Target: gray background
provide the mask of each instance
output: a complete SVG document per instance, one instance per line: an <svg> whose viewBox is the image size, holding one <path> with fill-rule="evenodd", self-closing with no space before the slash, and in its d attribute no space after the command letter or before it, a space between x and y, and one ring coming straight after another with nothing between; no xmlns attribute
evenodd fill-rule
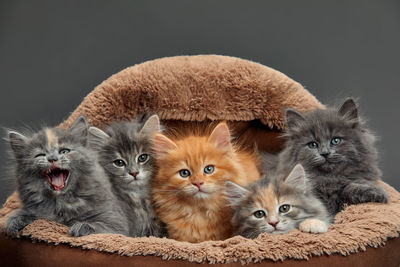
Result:
<svg viewBox="0 0 400 267"><path fill-rule="evenodd" d="M361 111L369 120L369 124L379 137L380 162L384 172L384 180L400 189L398 158L399 146L399 109L398 101L400 93L400 1L395 1L264 1L203 0L199 1L105 1L31 1L1 0L0 5L0 126L12 128L26 126L38 127L44 123L54 125L65 119L95 86L111 75L127 67L147 60L173 55L216 54L235 56L255 61L279 70L302 84L320 100L328 104L337 103L347 96L360 97ZM13 182L5 173L7 144L3 141L0 145L1 174L0 185L0 203L14 190Z"/></svg>

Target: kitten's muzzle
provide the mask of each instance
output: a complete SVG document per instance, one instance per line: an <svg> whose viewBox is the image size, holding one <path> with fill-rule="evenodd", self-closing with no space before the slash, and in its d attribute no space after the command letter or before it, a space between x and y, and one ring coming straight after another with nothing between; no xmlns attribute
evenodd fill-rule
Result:
<svg viewBox="0 0 400 267"><path fill-rule="evenodd" d="M44 173L45 178L46 176L47 181L50 185L55 191L60 191L64 189L67 184L68 179L70 174L69 170L59 168L54 165Z"/></svg>

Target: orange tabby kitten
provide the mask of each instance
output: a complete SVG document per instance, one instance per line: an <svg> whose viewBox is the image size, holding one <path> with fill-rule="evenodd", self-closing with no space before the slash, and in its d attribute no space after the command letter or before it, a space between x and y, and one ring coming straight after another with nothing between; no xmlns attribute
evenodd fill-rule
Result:
<svg viewBox="0 0 400 267"><path fill-rule="evenodd" d="M154 139L154 149L156 153L156 163L158 171L153 181L153 198L157 213L166 225L170 237L180 241L199 242L207 240L221 240L231 237L234 231L231 224L232 212L227 206L227 202L224 196L224 183L230 180L243 186L259 179L260 175L257 168L258 162L256 155L242 151L238 151L232 146L228 125L224 122L217 125L209 136L196 136L190 135L182 139L174 141L162 134L155 134Z"/></svg>

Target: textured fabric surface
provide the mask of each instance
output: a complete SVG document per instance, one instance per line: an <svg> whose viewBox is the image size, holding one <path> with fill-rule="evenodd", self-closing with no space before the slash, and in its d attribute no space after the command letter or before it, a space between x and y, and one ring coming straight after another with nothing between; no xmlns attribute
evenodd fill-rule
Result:
<svg viewBox="0 0 400 267"><path fill-rule="evenodd" d="M231 262L258 262L264 259L281 260L288 259L307 259L313 255L317 255L338 253L344 255L366 250L367 246L376 247L383 245L388 238L398 237L400 229L400 194L390 186L382 184L389 193L391 200L389 204L382 204L370 203L350 206L335 217L335 224L331 226L328 232L323 234L313 234L303 233L297 230L293 230L287 234L280 235L262 234L257 238L252 240L238 236L222 241L208 241L195 244L184 242L179 242L171 239L150 237L142 238L134 238L117 235L98 234L75 238L68 235L68 228L63 225L43 220L37 220L22 230L21 235L35 240L58 244L63 243L86 249L94 249L128 256L139 255L152 255L159 256L165 259L173 259L188 260L194 262L224 263ZM0 229L4 229L7 218L19 204L18 197L15 192L8 200L0 212Z"/></svg>
<svg viewBox="0 0 400 267"><path fill-rule="evenodd" d="M281 73L259 64L237 58L211 55L212 56L188 56L165 58L147 62L128 68L114 75L94 89L60 127L68 127L80 114L85 114L91 124L102 127L118 120L131 118L141 113L158 113L162 119L172 124L181 125L180 121L226 120L247 140L254 141L262 147L271 148L268 142L283 142L275 137L284 126L284 107L291 107L303 112L323 107L313 96L300 85ZM368 246L377 247L384 244L387 239L398 237L400 229L400 194L388 185L384 184L391 197L390 204L377 204L373 203L351 206L337 215L335 223L327 233L318 235L302 233L296 230L284 235L261 234L257 239L251 240L238 236L222 241L210 241L194 244L167 239L151 238L132 238L119 235L111 235L99 234L76 238L70 237L65 226L40 219L29 225L21 232L21 236L54 244L67 244L71 246L110 252L128 256L137 255L154 255L167 259L188 260L194 262L225 263L234 262L258 262L264 259L279 260L290 259L307 259L314 255L338 253L344 255L365 250ZM7 218L20 204L15 192L8 200L0 212L0 230L4 230Z"/></svg>
<svg viewBox="0 0 400 267"><path fill-rule="evenodd" d="M284 125L284 115L285 107L291 107L303 112L322 107L321 103L299 84L278 71L254 62L233 57L213 55L201 55L199 56L181 56L165 58L145 62L128 68L112 76L94 89L83 101L62 126L68 127L79 115L84 114L94 126L100 127L107 125L116 120L129 119L140 113L156 113L164 120L202 121L207 119L214 120L248 121L258 119L271 128L283 129Z"/></svg>

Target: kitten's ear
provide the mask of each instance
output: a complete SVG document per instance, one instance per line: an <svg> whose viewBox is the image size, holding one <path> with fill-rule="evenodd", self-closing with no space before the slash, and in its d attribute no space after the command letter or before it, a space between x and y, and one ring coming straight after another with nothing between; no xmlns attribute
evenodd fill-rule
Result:
<svg viewBox="0 0 400 267"><path fill-rule="evenodd" d="M235 183L230 181L226 181L228 182L225 182L225 196L229 203L229 206L234 207L236 207L241 204L241 203L243 199L247 194L249 192L246 188L242 187Z"/></svg>
<svg viewBox="0 0 400 267"><path fill-rule="evenodd" d="M211 142L215 144L217 148L227 152L231 152L232 151L231 138L230 132L228 127L226 123L222 122L217 125L212 132L208 139L209 142Z"/></svg>
<svg viewBox="0 0 400 267"><path fill-rule="evenodd" d="M155 134L153 138L153 148L158 158L163 157L167 155L172 151L177 149L177 145L170 139L164 135L159 133L157 134Z"/></svg>
<svg viewBox="0 0 400 267"><path fill-rule="evenodd" d="M306 186L307 181L306 176L304 169L301 164L297 164L292 170L285 180L285 183L290 185L299 190L303 192L306 192L307 187Z"/></svg>
<svg viewBox="0 0 400 267"><path fill-rule="evenodd" d="M70 131L73 135L85 138L86 136L87 138L88 130L88 125L85 116L82 115L74 122L70 128Z"/></svg>
<svg viewBox="0 0 400 267"><path fill-rule="evenodd" d="M144 134L148 134L151 136L152 136L157 132L161 132L160 120L159 119L158 115L153 115L147 119L139 133L139 135Z"/></svg>
<svg viewBox="0 0 400 267"><path fill-rule="evenodd" d="M357 119L358 117L358 111L357 106L355 102L352 98L350 98L346 100L339 109L338 111L339 115L345 116L350 119Z"/></svg>
<svg viewBox="0 0 400 267"><path fill-rule="evenodd" d="M15 155L21 155L25 149L27 145L28 141L28 138L25 136L15 131L9 131L8 134L10 145Z"/></svg>
<svg viewBox="0 0 400 267"><path fill-rule="evenodd" d="M305 121L304 117L297 111L294 109L288 108L287 110L286 108L285 117L286 123L288 128L291 129L298 127L301 123Z"/></svg>
<svg viewBox="0 0 400 267"><path fill-rule="evenodd" d="M92 126L88 129L89 137L89 145L94 148L101 148L104 144L108 142L108 141L111 137L106 133L100 129Z"/></svg>

